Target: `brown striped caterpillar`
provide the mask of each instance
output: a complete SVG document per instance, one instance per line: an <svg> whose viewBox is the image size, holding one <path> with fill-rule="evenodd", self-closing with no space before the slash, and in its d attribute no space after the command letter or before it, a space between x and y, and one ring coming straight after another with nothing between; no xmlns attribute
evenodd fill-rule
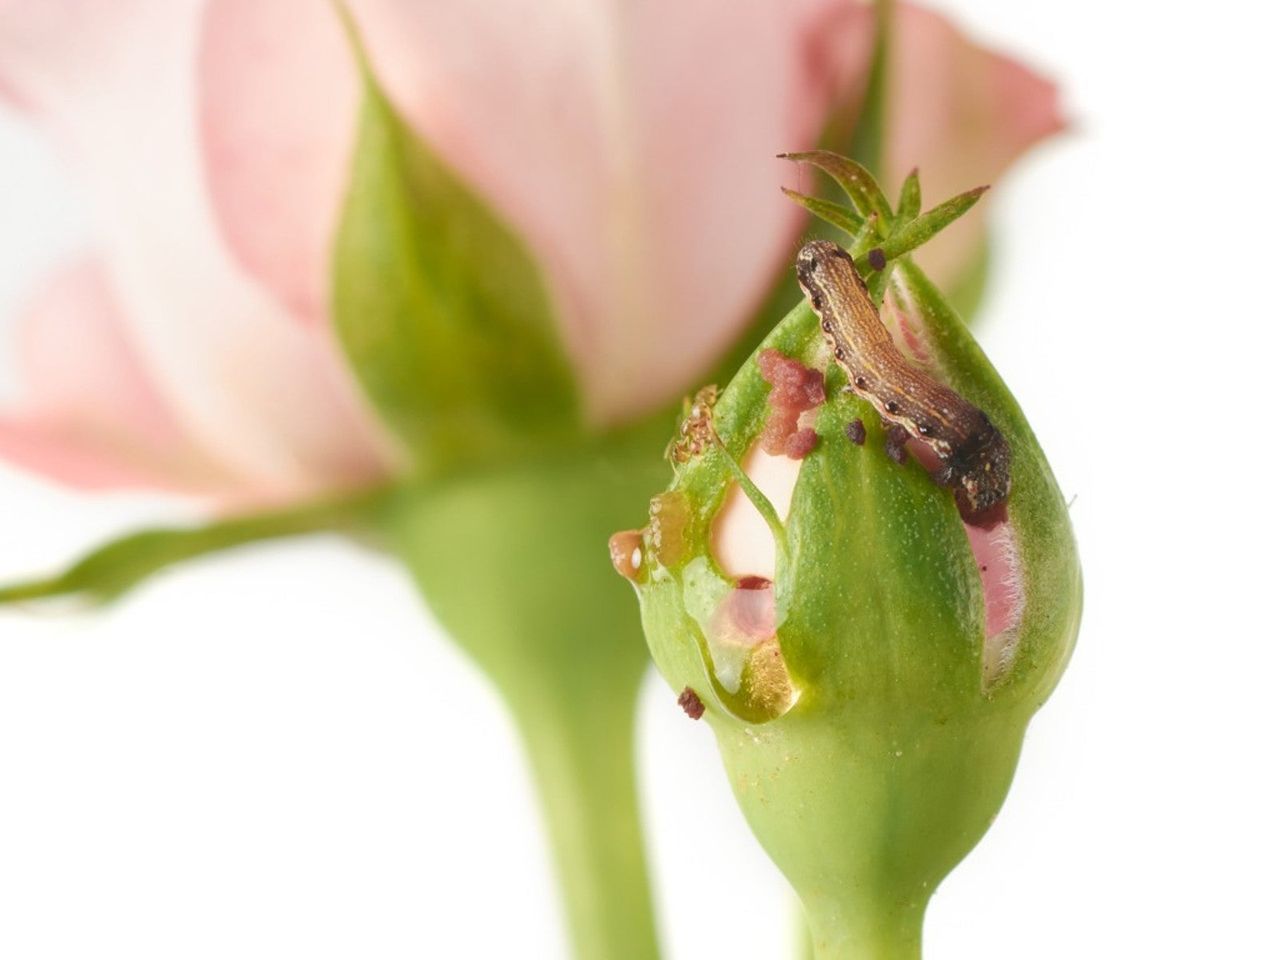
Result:
<svg viewBox="0 0 1280 960"><path fill-rule="evenodd" d="M963 519L980 523L1007 499L1010 487L1010 451L1007 442L985 413L908 362L897 348L849 254L834 243L819 240L804 244L797 257L796 270L800 285L821 322L821 328L839 366L847 374L851 391L869 401L885 420L900 427L931 450L940 463L932 475L935 482L953 491Z"/></svg>

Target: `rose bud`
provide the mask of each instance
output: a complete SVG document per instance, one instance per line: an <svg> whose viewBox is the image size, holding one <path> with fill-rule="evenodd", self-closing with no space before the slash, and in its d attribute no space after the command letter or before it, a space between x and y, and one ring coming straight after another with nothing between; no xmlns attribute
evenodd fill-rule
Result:
<svg viewBox="0 0 1280 960"><path fill-rule="evenodd" d="M740 805L758 837L803 901L818 957L918 957L924 908L935 887L987 830L1008 789L1028 720L1051 692L1072 650L1081 611L1081 576L1065 503L1042 451L1014 399L965 327L907 254L977 199L973 192L919 215L918 184L909 183L895 212L863 169L832 154L798 156L832 174L855 202L852 210L800 197L811 210L855 233L848 250L819 240L801 248L796 271L807 300L788 313L718 397L703 390L669 451L675 474L644 529L633 533L626 572L635 585L653 658L685 709L711 725Z"/></svg>

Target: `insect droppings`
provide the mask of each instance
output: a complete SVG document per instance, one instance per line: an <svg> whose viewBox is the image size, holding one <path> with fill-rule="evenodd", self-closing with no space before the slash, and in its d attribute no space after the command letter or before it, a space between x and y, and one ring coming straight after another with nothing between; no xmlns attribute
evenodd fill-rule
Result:
<svg viewBox="0 0 1280 960"><path fill-rule="evenodd" d="M790 459L801 460L815 448L819 439L817 432L812 428L802 428L791 434L784 443L784 452Z"/></svg>
<svg viewBox="0 0 1280 960"><path fill-rule="evenodd" d="M905 464L908 456L906 446L907 442L910 438L908 431L900 425L893 424L886 430L885 439L885 451L893 461L899 464Z"/></svg>
<svg viewBox="0 0 1280 960"><path fill-rule="evenodd" d="M677 703L691 720L699 720L705 712L705 706L696 692L686 686L677 698Z"/></svg>
<svg viewBox="0 0 1280 960"><path fill-rule="evenodd" d="M771 385L768 400L769 412L760 440L763 450L770 455L785 454L793 459L800 459L811 450L817 439L816 434L811 437L797 424L800 414L825 402L825 384L822 372L771 348L761 351L757 359L762 378ZM794 439L801 434L805 435L798 440Z"/></svg>

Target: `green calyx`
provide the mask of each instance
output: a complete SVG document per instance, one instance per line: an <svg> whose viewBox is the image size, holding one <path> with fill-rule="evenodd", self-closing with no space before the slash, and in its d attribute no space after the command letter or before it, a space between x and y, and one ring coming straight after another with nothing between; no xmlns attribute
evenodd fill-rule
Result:
<svg viewBox="0 0 1280 960"><path fill-rule="evenodd" d="M402 122L364 59L353 28L351 42L361 62L364 98L349 184L333 255L333 319L339 342L370 403L407 452L417 474L427 476L511 461L556 445L571 444L585 434L573 375L558 336L552 304L542 273L519 237Z"/></svg>
<svg viewBox="0 0 1280 960"><path fill-rule="evenodd" d="M886 453L886 428L869 402L849 392L806 302L790 311L715 400L704 390L672 447L675 476L638 540L640 562L631 570L652 655L671 688L700 703L716 735L736 795L758 838L789 878L805 905L818 957L918 957L923 910L936 885L984 833L1010 784L1026 724L1060 677L1075 639L1082 585L1066 507L1045 459L1018 406L959 318L906 255L978 199L973 191L921 214L917 177L907 179L896 212L865 169L831 154L795 156L832 174L854 201L851 209L799 197L809 210L851 234L848 249L889 326L899 325L928 352L930 373L988 415L1012 450L1012 480L1005 521L979 533L963 524L952 495L915 462L898 463ZM741 467L769 420L771 390L759 362L767 350L822 372L826 399L807 417L817 441L803 457L786 516L768 519L777 540L773 578L728 575L720 544L721 511L744 479ZM1007 562L1008 584L979 568ZM679 526L679 550L670 548L671 526Z"/></svg>

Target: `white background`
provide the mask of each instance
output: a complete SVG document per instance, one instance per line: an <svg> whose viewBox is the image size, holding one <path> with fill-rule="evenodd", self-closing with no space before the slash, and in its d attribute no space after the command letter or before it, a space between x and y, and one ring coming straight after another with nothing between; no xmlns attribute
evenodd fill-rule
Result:
<svg viewBox="0 0 1280 960"><path fill-rule="evenodd" d="M1276 382L1278 177L1276 16L1262 3L949 1L943 5L979 35L1045 69L1063 84L1074 131L1033 155L993 194L999 246L981 338L1036 426L1072 506L1086 574L1086 617L1076 657L1058 692L1034 722L1011 797L990 835L944 884L928 913L925 948L932 958L1276 957L1278 672ZM0 614L0 956L8 958L563 957L563 936L531 795L509 725L486 684L430 624L400 570L335 538L247 550L171 572L104 615ZM787 958L794 924L785 888L740 821L706 727L690 724L652 677L642 715L643 777L664 933L671 958ZM81 238L80 206L42 146L8 118L0 118L0 316L10 315L27 284ZM184 512L154 497L84 497L0 468L0 579L53 567L107 535ZM0 343L0 390L12 384Z"/></svg>

